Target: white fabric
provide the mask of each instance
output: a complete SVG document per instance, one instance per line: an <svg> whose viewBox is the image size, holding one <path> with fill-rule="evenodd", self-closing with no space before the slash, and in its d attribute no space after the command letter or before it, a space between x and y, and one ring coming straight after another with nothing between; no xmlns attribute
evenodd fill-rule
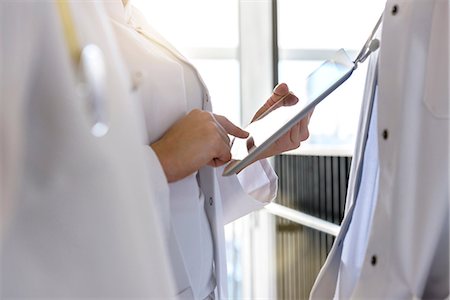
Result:
<svg viewBox="0 0 450 300"><path fill-rule="evenodd" d="M2 167L12 156L13 160L5 175L15 174L13 189L8 192L8 199L0 199L12 204L0 245L0 298L57 299L138 299L170 298L174 291L163 233L153 201L152 184L145 163L138 119L128 94L129 78L112 35L111 27L100 2L74 1L69 3L80 45L93 43L102 49L106 64L107 102L110 130L106 136L99 138L91 136L87 100L80 96L73 66L63 34L60 17L53 1L2 1L0 13L0 43L2 115L11 115L6 119L2 118L0 131L9 136L18 135L6 140L8 149L0 158ZM168 188L167 184L158 187L161 191Z"/></svg>
<svg viewBox="0 0 450 300"><path fill-rule="evenodd" d="M449 23L449 3L445 0L388 1L384 15L379 65L379 77L377 108L379 168L378 192L373 195L377 197L370 231L367 236L367 247L360 273L353 288L344 287L346 282L340 282L341 290L346 289L348 298L407 299L441 299L449 297L449 193L448 189L449 145L449 93L448 89L449 75ZM348 208L340 233L314 285L310 298L315 299L330 299L334 295L340 266L343 240L353 227L359 227L358 222L354 220L355 206L354 201ZM351 180L354 184L349 187L349 196L359 189L358 180ZM361 156L354 156L354 163L360 166ZM392 13L393 5L397 5L396 14ZM368 131L363 130L359 133L364 137Z"/></svg>
<svg viewBox="0 0 450 300"><path fill-rule="evenodd" d="M216 172L224 199L240 199L246 194L245 201L239 201L239 205L236 205L236 201L224 201L223 205L224 207L224 224L227 224L246 214L261 208L261 202L268 203L277 196L277 186L271 183L274 179L273 169L267 161L264 160L249 166L236 176L231 176L225 177L221 176L224 167L218 168ZM268 177L261 176L263 174ZM258 177L258 181L254 179Z"/></svg>
<svg viewBox="0 0 450 300"><path fill-rule="evenodd" d="M352 223L359 226L351 226L344 238L342 254L337 286L335 296L336 299L348 299L351 295L353 289L357 282L366 254L368 236L371 227L378 190L379 166L377 142L378 144L377 115L376 110L372 110L367 141L363 160L361 180L353 214ZM377 95L375 94L374 106L376 107L376 103Z"/></svg>
<svg viewBox="0 0 450 300"><path fill-rule="evenodd" d="M365 150L370 121L373 108L373 103L374 97L377 87L377 65L379 52L377 51L370 56L369 61L365 87L364 94L364 101L362 102L361 113L358 128L359 135L356 138L355 148L349 178L349 186L347 192L345 211L345 217L341 224L339 233L325 263L320 271L309 298L316 299L331 299L335 296L336 283L339 278L338 273L340 266L343 241L345 237L352 220L355 201L358 193L357 193L360 185L363 162L362 158Z"/></svg>
<svg viewBox="0 0 450 300"><path fill-rule="evenodd" d="M179 247L178 251L172 248L171 253L179 296L186 298L204 299L213 292L217 281L219 297L226 298L226 275L225 252L223 229L224 224L223 208L233 207L232 220L260 207L274 198L276 191L276 176L266 161L261 161L241 173L242 182L251 183L253 187L248 188L246 184L241 184L236 176L226 179L221 176L223 170L205 167L197 173L170 184L170 217L165 220L168 227L172 229L176 239L171 244ZM156 141L178 120L194 108L211 110L210 96L196 69L165 40L147 24L142 15L128 4L124 13L121 1L114 1L107 5L119 44L126 61L129 72L141 75L135 92L144 111L148 138L150 142ZM155 163L150 169L160 172L161 165ZM256 200L250 197L245 191L255 196ZM251 172L257 167L259 171Z"/></svg>

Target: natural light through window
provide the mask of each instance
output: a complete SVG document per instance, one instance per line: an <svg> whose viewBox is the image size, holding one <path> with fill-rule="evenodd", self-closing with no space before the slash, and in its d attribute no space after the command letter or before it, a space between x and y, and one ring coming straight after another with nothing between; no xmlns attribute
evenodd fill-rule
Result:
<svg viewBox="0 0 450 300"><path fill-rule="evenodd" d="M132 3L142 11L152 25L166 38L180 48L234 48L238 47L238 8L237 1L197 0L133 0Z"/></svg>
<svg viewBox="0 0 450 300"><path fill-rule="evenodd" d="M351 0L278 0L278 14L279 80L289 83L293 91L299 88L301 80L309 74L325 60L332 57L333 53L343 47L353 59L366 40L383 11L384 1L376 0L369 1ZM350 79L323 101L315 110L310 125L310 139L296 152L316 154L320 152L332 155L351 155L356 135L360 108L364 87L367 63L356 70Z"/></svg>

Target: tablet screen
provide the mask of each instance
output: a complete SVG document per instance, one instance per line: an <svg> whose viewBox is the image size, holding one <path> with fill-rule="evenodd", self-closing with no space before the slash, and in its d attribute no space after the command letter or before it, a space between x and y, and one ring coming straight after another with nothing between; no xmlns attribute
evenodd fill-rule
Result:
<svg viewBox="0 0 450 300"><path fill-rule="evenodd" d="M245 129L251 135L246 139L234 139L231 150L232 156L232 160L225 169L224 175L230 175L238 172L255 160L255 158L303 118L320 102L347 79L355 68L354 64L342 48L335 54L333 58L328 60L323 63L304 80L300 90L295 92L299 100L296 104L289 106L283 106L283 99L273 106L273 108L257 120L248 125Z"/></svg>

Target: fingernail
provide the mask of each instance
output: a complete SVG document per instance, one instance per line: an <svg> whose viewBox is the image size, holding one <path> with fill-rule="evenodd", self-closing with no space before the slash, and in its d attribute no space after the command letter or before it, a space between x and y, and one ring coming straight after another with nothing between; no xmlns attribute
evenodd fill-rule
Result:
<svg viewBox="0 0 450 300"><path fill-rule="evenodd" d="M272 92L276 92L274 91L276 90L278 86L280 86L281 83L278 84L274 87Z"/></svg>
<svg viewBox="0 0 450 300"><path fill-rule="evenodd" d="M286 83L280 83L278 84L274 87L273 92L275 92L278 87Z"/></svg>
<svg viewBox="0 0 450 300"><path fill-rule="evenodd" d="M277 84L277 86L273 88L273 91L271 91L275 93L275 90L281 86L282 85L286 86L287 89L287 84L284 82L280 82L282 83Z"/></svg>

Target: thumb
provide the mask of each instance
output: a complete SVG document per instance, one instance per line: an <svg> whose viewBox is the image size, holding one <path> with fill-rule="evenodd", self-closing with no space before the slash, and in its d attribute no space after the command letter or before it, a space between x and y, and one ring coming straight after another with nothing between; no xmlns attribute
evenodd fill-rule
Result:
<svg viewBox="0 0 450 300"><path fill-rule="evenodd" d="M252 120L252 122L256 121L257 119L261 118L266 114L269 109L274 110L282 106L289 106L294 104L298 101L297 97L290 92L288 87L286 83L280 83L273 89L272 94L268 100L264 104L256 113Z"/></svg>
<svg viewBox="0 0 450 300"><path fill-rule="evenodd" d="M275 102L284 96L289 93L289 89L286 83L279 83L273 90L271 98L273 97Z"/></svg>
<svg viewBox="0 0 450 300"><path fill-rule="evenodd" d="M214 116L216 120L224 129L227 133L233 136L240 138L247 138L249 135L249 133L234 124L225 117L220 115L215 115L214 113Z"/></svg>

